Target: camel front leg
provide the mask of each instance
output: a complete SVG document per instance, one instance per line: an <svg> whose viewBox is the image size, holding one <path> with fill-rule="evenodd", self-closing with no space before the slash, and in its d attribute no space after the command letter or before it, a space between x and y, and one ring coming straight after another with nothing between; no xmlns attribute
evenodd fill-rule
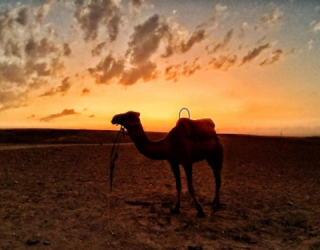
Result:
<svg viewBox="0 0 320 250"><path fill-rule="evenodd" d="M196 205L197 212L197 217L205 217L205 214L202 207L198 201L195 195L195 192L193 187L192 178L192 164L184 166L184 169L186 174L188 185L188 190Z"/></svg>
<svg viewBox="0 0 320 250"><path fill-rule="evenodd" d="M181 188L181 184L180 173L179 164L174 163L170 163L171 165L172 170L174 174L176 182L177 198L177 202L174 208L171 208L170 212L173 214L180 214L180 206Z"/></svg>

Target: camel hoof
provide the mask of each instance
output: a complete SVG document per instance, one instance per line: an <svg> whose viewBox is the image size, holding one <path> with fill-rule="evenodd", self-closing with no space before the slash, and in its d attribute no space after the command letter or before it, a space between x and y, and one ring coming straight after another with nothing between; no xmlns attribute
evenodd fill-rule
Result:
<svg viewBox="0 0 320 250"><path fill-rule="evenodd" d="M205 213L201 210L199 212L198 210L197 217L200 218L204 218L205 217Z"/></svg>
<svg viewBox="0 0 320 250"><path fill-rule="evenodd" d="M171 208L170 211L171 214L180 214L180 209L178 208Z"/></svg>

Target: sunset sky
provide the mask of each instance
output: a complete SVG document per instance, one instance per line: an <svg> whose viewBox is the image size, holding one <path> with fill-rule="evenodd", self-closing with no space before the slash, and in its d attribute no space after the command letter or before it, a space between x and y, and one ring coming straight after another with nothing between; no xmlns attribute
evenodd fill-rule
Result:
<svg viewBox="0 0 320 250"><path fill-rule="evenodd" d="M180 109L187 106L193 119L208 117L213 119L219 133L232 133L286 135L320 135L320 1L285 0L272 2L261 0L226 1L202 0L127 0L46 0L1 0L0 5L0 128L49 128L116 129L110 122L113 115L131 110L140 112L143 125L147 131L169 131L176 123Z"/></svg>

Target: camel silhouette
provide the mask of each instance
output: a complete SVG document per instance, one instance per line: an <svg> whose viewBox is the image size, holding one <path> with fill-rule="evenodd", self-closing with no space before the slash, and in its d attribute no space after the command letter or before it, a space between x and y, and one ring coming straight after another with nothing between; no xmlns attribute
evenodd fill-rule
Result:
<svg viewBox="0 0 320 250"><path fill-rule="evenodd" d="M223 148L217 135L215 129L215 125L211 119L192 120L187 118L180 118L175 126L164 139L156 142L150 141L147 137L143 129L140 119L140 113L132 111L115 115L111 122L115 125L122 125L128 132L130 137L139 151L148 158L158 160L167 160L170 164L176 180L177 200L175 207L171 209L171 213L176 214L180 213L180 203L181 185L179 164L183 166L186 174L188 186L188 190L196 205L197 213L198 218L206 216L202 207L196 197L192 182L192 164L202 160L206 160L212 169L215 178L216 184L215 196L212 203L213 209L220 207L220 199L219 194L221 183L221 174L223 158Z"/></svg>

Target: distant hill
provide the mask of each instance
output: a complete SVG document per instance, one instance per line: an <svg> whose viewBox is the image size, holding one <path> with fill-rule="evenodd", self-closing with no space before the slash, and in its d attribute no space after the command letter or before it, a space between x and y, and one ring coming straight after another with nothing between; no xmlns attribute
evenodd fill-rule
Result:
<svg viewBox="0 0 320 250"><path fill-rule="evenodd" d="M101 130L83 130L61 129L5 129L0 131L0 143L15 143L38 144L49 144L53 143L62 144L75 144L82 143L80 144L103 143L113 143L119 131ZM165 137L166 133L148 132L147 135L152 140L159 140ZM126 136L122 138L121 142L131 142L130 138L126 132Z"/></svg>

